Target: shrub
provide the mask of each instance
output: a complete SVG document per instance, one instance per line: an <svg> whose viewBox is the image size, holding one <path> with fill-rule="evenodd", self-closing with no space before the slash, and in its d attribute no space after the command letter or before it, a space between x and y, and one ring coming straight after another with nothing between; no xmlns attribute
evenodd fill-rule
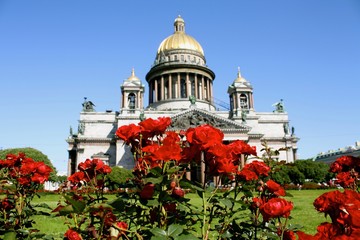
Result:
<svg viewBox="0 0 360 240"><path fill-rule="evenodd" d="M119 188L124 186L127 181L133 177L132 171L121 167L116 166L112 168L112 172L107 176L108 186L109 190L111 190L113 191Z"/></svg>

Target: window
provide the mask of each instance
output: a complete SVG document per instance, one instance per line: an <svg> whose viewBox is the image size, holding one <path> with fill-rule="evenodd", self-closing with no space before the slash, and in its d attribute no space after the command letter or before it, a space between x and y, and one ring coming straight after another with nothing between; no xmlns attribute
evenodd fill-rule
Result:
<svg viewBox="0 0 360 240"><path fill-rule="evenodd" d="M133 109L131 110L135 109L136 105L136 97L134 93L130 93L128 96L128 105L129 109Z"/></svg>
<svg viewBox="0 0 360 240"><path fill-rule="evenodd" d="M180 85L181 91L181 98L186 98L186 83L185 79L181 79L181 87Z"/></svg>
<svg viewBox="0 0 360 240"><path fill-rule="evenodd" d="M241 94L240 97L240 107L243 109L248 109L248 100L246 95L245 94Z"/></svg>

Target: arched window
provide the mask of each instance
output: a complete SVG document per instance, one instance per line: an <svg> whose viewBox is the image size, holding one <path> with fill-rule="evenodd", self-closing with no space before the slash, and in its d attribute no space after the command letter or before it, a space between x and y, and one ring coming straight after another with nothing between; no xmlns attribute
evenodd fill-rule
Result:
<svg viewBox="0 0 360 240"><path fill-rule="evenodd" d="M245 94L241 94L240 97L240 106L242 109L246 109L250 108L248 106L248 100L246 95Z"/></svg>
<svg viewBox="0 0 360 240"><path fill-rule="evenodd" d="M130 93L128 96L128 105L129 109L135 109L136 103L136 97L134 93Z"/></svg>

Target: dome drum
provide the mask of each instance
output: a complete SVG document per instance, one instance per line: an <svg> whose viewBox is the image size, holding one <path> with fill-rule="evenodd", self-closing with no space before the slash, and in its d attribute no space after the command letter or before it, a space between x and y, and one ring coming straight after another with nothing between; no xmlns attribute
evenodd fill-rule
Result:
<svg viewBox="0 0 360 240"><path fill-rule="evenodd" d="M157 52L154 64L146 76L146 80L149 85L149 107L159 110L165 109L185 109L189 107L190 101L198 103L197 107L209 110L215 109L213 102L213 93L212 87L215 76L214 72L207 67L203 49L199 43L192 37L185 33L185 22L180 16L174 20L175 33L171 35L161 42Z"/></svg>

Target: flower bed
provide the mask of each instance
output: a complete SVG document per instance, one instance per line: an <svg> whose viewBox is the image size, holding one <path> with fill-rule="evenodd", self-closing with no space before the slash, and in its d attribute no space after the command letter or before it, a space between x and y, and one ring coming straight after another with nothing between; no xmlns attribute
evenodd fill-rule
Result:
<svg viewBox="0 0 360 240"><path fill-rule="evenodd" d="M115 200L107 200L104 195L107 185L106 177L112 170L101 161L93 158L80 163L77 172L69 177L69 183L62 187L63 199L53 211L56 215L67 216L69 229L64 234L65 239L235 239L357 239L359 234L358 223L360 197L357 191L357 184L359 159L351 157L338 159L330 169L338 174L337 183L348 189L343 192L335 191L324 194L315 200L314 205L317 210L330 216L332 222L319 225L317 234L312 236L300 231L300 227L288 224L294 204L283 197L287 195L284 188L271 179L277 164L272 158L277 152L264 145L264 157L256 157L256 150L243 141L235 141L228 144L223 143L223 132L209 125L204 125L179 132L165 131L171 122L170 118L145 119L137 125L133 124L120 127L115 134L131 147L135 163L133 178L129 179L125 185L126 191L119 191ZM42 165L34 167L21 167L31 161L20 155L10 157L0 162L3 185L9 185L6 190L9 197L2 199L1 211L4 227L0 230L5 239L24 239L39 236L50 239L50 234L38 233L26 222L20 222L26 217L18 214L19 208L28 218L33 212L23 210L27 208L32 209L31 200L39 184L46 180L47 168ZM202 201L201 207L191 204L187 191L196 192ZM209 179L214 179L214 189L210 194L205 191ZM8 163L16 158L18 162L16 175ZM15 192L19 189L23 189L21 197L27 200L21 205Z"/></svg>

